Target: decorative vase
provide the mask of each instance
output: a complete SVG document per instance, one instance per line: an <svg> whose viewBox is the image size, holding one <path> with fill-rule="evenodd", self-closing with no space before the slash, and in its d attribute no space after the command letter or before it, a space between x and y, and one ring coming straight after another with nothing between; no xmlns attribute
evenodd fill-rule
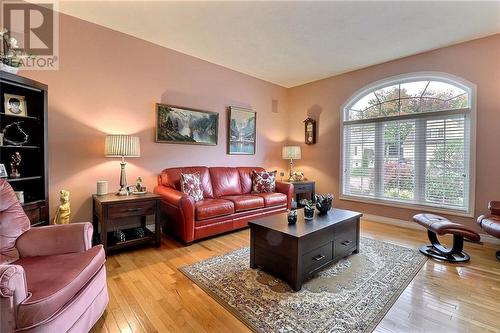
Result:
<svg viewBox="0 0 500 333"><path fill-rule="evenodd" d="M0 62L0 70L6 72L14 74L18 74L16 73L20 70L19 69L18 67L14 67Z"/></svg>
<svg viewBox="0 0 500 333"><path fill-rule="evenodd" d="M314 217L314 207L309 206L305 206L304 209L304 219L307 220L312 220Z"/></svg>
<svg viewBox="0 0 500 333"><path fill-rule="evenodd" d="M315 198L316 203L316 207L321 215L324 215L328 213L332 206L333 196L334 195L329 193L325 195L316 195Z"/></svg>

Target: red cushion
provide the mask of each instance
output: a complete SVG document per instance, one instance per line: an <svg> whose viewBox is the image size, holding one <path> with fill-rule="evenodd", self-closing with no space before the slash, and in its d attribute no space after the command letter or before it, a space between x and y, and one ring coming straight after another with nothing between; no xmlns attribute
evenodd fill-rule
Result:
<svg viewBox="0 0 500 333"><path fill-rule="evenodd" d="M209 169L210 173L214 196L218 198L219 197L231 195L237 195L242 193L240 182L239 172L236 168L232 167L214 167Z"/></svg>
<svg viewBox="0 0 500 333"><path fill-rule="evenodd" d="M237 212L249 210L253 209L262 208L264 207L264 199L261 197L254 195L237 195L233 196L225 196L221 198L232 201L234 203L235 211Z"/></svg>
<svg viewBox="0 0 500 333"><path fill-rule="evenodd" d="M194 166L192 167L169 168L163 170L160 176L160 183L165 186L176 189L177 191L181 191L181 183L180 181L182 173L189 174L198 172L200 175L201 185L203 192L204 198L213 198L213 191L209 172L207 167L201 166Z"/></svg>
<svg viewBox="0 0 500 333"><path fill-rule="evenodd" d="M216 199L205 199L195 203L195 208L196 220L202 220L215 217L227 215L231 214L235 212L233 202L228 200Z"/></svg>
<svg viewBox="0 0 500 333"><path fill-rule="evenodd" d="M261 172L266 170L260 167L237 167L238 172L239 172L241 188L241 193L244 194L250 193L252 190L252 183L253 171Z"/></svg>
<svg viewBox="0 0 500 333"><path fill-rule="evenodd" d="M105 254L102 245L98 245L84 252L73 253L50 256L39 256L23 258L13 263L24 267L28 290L33 295L21 303L18 309L18 316L17 321L18 327L27 327L40 322L48 318L57 312L69 301L88 283L104 264L105 260Z"/></svg>
<svg viewBox="0 0 500 333"><path fill-rule="evenodd" d="M10 184L5 179L0 179L0 264L11 263L19 258L19 254L15 246L17 238L30 228L30 222L19 202Z"/></svg>
<svg viewBox="0 0 500 333"><path fill-rule="evenodd" d="M264 201L266 207L279 205L286 204L287 204L287 197L285 194L281 193L255 193L254 195L262 197Z"/></svg>

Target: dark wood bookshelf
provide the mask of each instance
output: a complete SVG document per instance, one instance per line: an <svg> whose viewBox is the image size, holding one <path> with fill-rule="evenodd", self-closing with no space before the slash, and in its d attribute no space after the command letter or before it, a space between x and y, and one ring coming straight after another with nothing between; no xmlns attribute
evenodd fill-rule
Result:
<svg viewBox="0 0 500 333"><path fill-rule="evenodd" d="M20 126L29 136L29 141L22 145L14 145L6 143L4 137L4 145L0 145L0 163L5 166L9 175L11 171L10 163L12 154L19 152L22 158L19 178L6 178L15 191L23 191L25 200L22 205L24 210L30 219L32 226L45 225L49 223L48 178L47 133L48 91L47 85L16 75L0 71L0 133L10 123L21 122ZM26 103L26 117L5 113L5 94L24 96Z"/></svg>

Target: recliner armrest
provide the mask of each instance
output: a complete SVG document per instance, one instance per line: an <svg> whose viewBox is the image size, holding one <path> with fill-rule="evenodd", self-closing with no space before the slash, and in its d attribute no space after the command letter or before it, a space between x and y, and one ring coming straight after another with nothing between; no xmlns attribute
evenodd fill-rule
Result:
<svg viewBox="0 0 500 333"><path fill-rule="evenodd" d="M281 182L277 181L276 184L276 192L282 193L286 195L287 195L287 208L290 209L291 209L291 201L293 197L294 192L294 188L293 184L289 183Z"/></svg>
<svg viewBox="0 0 500 333"><path fill-rule="evenodd" d="M488 205L488 209L490 210L492 214L499 215L500 215L500 201L490 201Z"/></svg>
<svg viewBox="0 0 500 333"><path fill-rule="evenodd" d="M28 293L24 270L22 266L8 264L10 265L0 265L0 330L2 332L13 332L16 326L16 316L18 305L28 297Z"/></svg>
<svg viewBox="0 0 500 333"><path fill-rule="evenodd" d="M75 223L63 225L54 225L32 228L21 235L15 243L21 257L52 255L80 252L86 251L91 248L93 228L91 223L86 222L84 223Z"/></svg>

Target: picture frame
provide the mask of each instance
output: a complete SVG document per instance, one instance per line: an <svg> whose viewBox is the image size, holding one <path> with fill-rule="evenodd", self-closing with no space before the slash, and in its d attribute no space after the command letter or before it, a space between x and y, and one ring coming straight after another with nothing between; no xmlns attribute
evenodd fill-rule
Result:
<svg viewBox="0 0 500 333"><path fill-rule="evenodd" d="M160 143L187 144L196 145L203 145L216 146L218 143L218 132L219 114L215 112L195 109L171 105L156 103L155 109L156 119L155 142Z"/></svg>
<svg viewBox="0 0 500 333"><path fill-rule="evenodd" d="M251 109L229 106L228 129L227 153L231 155L255 155L256 149L256 128L257 124L256 119L257 113Z"/></svg>
<svg viewBox="0 0 500 333"><path fill-rule="evenodd" d="M26 97L21 95L16 95L4 93L4 114L14 116L23 117L27 117L27 108Z"/></svg>
<svg viewBox="0 0 500 333"><path fill-rule="evenodd" d="M0 178L8 178L8 174L6 168L4 164L0 164Z"/></svg>

